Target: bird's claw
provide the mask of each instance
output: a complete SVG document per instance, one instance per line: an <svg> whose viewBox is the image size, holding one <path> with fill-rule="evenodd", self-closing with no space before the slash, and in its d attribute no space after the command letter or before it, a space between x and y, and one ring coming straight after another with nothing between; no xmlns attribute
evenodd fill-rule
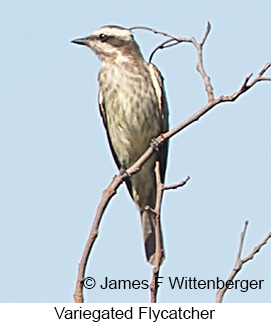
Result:
<svg viewBox="0 0 271 323"><path fill-rule="evenodd" d="M121 176L123 180L127 180L126 179L131 177L130 173L126 171L126 169L122 166L121 165L120 172L120 176Z"/></svg>
<svg viewBox="0 0 271 323"><path fill-rule="evenodd" d="M159 146L160 142L155 138L152 138L150 142L150 146L156 151L159 151Z"/></svg>

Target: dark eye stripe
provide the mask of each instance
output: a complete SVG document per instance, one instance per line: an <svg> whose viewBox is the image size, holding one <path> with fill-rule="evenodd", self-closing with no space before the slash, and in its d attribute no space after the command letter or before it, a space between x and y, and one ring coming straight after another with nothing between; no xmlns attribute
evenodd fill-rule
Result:
<svg viewBox="0 0 271 323"><path fill-rule="evenodd" d="M127 41L126 41L123 39L122 38L111 35L107 35L107 34L102 33L96 36L98 40L102 42L106 42L106 43L111 45L113 47L120 47L124 46Z"/></svg>

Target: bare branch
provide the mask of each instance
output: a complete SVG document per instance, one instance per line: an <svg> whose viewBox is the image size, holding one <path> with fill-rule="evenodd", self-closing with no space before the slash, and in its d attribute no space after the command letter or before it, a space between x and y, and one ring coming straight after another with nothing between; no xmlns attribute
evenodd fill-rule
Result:
<svg viewBox="0 0 271 323"><path fill-rule="evenodd" d="M158 34L174 39L178 41L187 41L187 38L177 37L179 36L172 35L168 33L157 30L156 29L144 26L135 26L128 29L132 30L139 29L150 31L156 34Z"/></svg>
<svg viewBox="0 0 271 323"><path fill-rule="evenodd" d="M263 69L259 72L258 76L261 77L262 77L265 72L270 68L271 64L269 61L268 64L267 62ZM267 79L270 80L271 80L271 78Z"/></svg>
<svg viewBox="0 0 271 323"><path fill-rule="evenodd" d="M245 220L245 224L244 229L241 234L239 247L237 257L237 259L241 259L242 250L243 248L245 235L247 230L248 224L250 222L246 221Z"/></svg>
<svg viewBox="0 0 271 323"><path fill-rule="evenodd" d="M244 88L244 83L238 91L233 94L229 96L221 96L218 98L214 98L213 100L209 100L207 104L202 108L190 117L180 124L171 130L166 133L165 133L158 137L161 145L165 140L167 140L188 126L196 121L197 121L204 115L213 108L219 104L223 102L229 102L234 101L240 96L257 83L264 80L260 74L252 81L252 82L246 85L246 88ZM268 68L269 68L271 64L269 63L265 65L264 72L266 72ZM247 80L249 76L245 79Z"/></svg>
<svg viewBox="0 0 271 323"><path fill-rule="evenodd" d="M189 38L179 37L170 34L165 32L162 32L152 28L141 26L137 26L130 28L130 30L139 29L150 31L156 34L159 34L171 38L165 42L164 42L157 47L151 54L149 61L151 61L152 58L154 54L157 50L165 48L170 46L165 46L163 45L174 40L176 41L176 42L170 45L172 46L176 45L180 43L185 42L192 43L195 47L197 51L198 55L198 59L197 70L201 75L203 79L205 84L205 88L210 102L214 99L213 89L210 78L205 71L203 64L202 50L206 40L211 30L211 24L208 22L204 36L201 42L199 44L194 37Z"/></svg>
<svg viewBox="0 0 271 323"><path fill-rule="evenodd" d="M186 179L179 182L175 184L164 186L163 190L164 189L165 190L169 190L176 189L183 186L190 180L190 176L187 176Z"/></svg>
<svg viewBox="0 0 271 323"><path fill-rule="evenodd" d="M151 211L155 214L156 221L155 225L156 247L155 264L153 270L153 274L152 281L150 285L151 299L151 303L156 303L157 301L158 286L156 282L159 275L160 267L162 263L162 259L163 253L161 241L162 241L162 234L160 218L161 210L161 206L163 195L163 191L171 189L176 189L186 184L190 178L189 176L184 180L174 185L166 186L162 183L159 168L160 170L159 162L157 160L155 170L157 190L156 195L156 204L154 210Z"/></svg>
<svg viewBox="0 0 271 323"><path fill-rule="evenodd" d="M176 40L177 39L170 38L172 39L169 39L163 42L154 49L150 55L149 60L149 62L151 62L153 57L157 50L162 49L170 47L177 45L177 44L181 42Z"/></svg>
<svg viewBox="0 0 271 323"><path fill-rule="evenodd" d="M211 30L211 25L209 21L207 24L207 26L206 31L202 41L201 41L200 45L203 46Z"/></svg>
<svg viewBox="0 0 271 323"><path fill-rule="evenodd" d="M236 261L235 265L232 271L227 280L227 281L231 281L235 278L237 274L242 268L243 264L250 260L252 260L255 254L259 252L262 246L266 244L271 237L271 231L262 242L254 248L250 254L245 258L241 259L241 255L243 248L244 243L244 239L246 234L248 223L246 220L243 232L241 234L240 242ZM227 288L226 283L223 288L218 290L216 296L216 303L222 303L223 298L227 290Z"/></svg>
<svg viewBox="0 0 271 323"><path fill-rule="evenodd" d="M84 300L83 295L83 279L84 281L86 267L89 256L95 241L98 235L98 230L102 217L107 206L111 199L116 193L117 189L122 182L122 175L114 176L114 177L111 183L106 190L103 191L101 202L99 204L97 209L95 218L92 225L91 231L84 250L81 260L78 267L78 272L75 292L73 296L76 303L83 303Z"/></svg>
<svg viewBox="0 0 271 323"><path fill-rule="evenodd" d="M271 81L271 77L261 77L262 78L258 80L260 81Z"/></svg>
<svg viewBox="0 0 271 323"><path fill-rule="evenodd" d="M254 247L254 248L250 254L246 257L242 259L242 262L243 264L250 260L252 260L255 254L259 252L262 246L266 244L271 237L271 231L266 237L258 246Z"/></svg>
<svg viewBox="0 0 271 323"><path fill-rule="evenodd" d="M264 67L259 73L257 77L249 85L248 82L252 76L252 74L246 77L244 82L239 91L229 96L221 96L217 99L214 98L213 87L211 83L211 79L206 72L203 65L203 57L202 50L208 36L211 30L211 24L208 22L204 36L201 42L199 44L194 37L188 38L180 37L148 27L142 26L137 26L130 28L130 30L139 29L150 31L156 34L159 34L171 38L161 44L151 53L150 60L152 59L154 54L157 50L162 49L169 47L164 45L171 42L174 40L177 41L169 46L173 46L185 42L192 43L197 51L198 57L198 61L196 69L202 77L205 85L205 89L208 96L208 103L216 103L210 107L212 108L215 105L221 102L231 102L236 100L241 94L245 92L258 82L263 81L271 81L271 77L262 77L265 72L270 68L271 63L267 63Z"/></svg>
<svg viewBox="0 0 271 323"><path fill-rule="evenodd" d="M257 83L261 81L271 81L271 78L267 77L263 77L262 75L270 68L271 64L271 63L267 63L264 67L254 79L249 84L249 82L251 79L253 74L252 73L247 76L244 81L240 89L233 94L229 96L220 96L218 100L220 101L217 103L224 102L231 102L236 100L240 95L244 93L252 87Z"/></svg>
<svg viewBox="0 0 271 323"><path fill-rule="evenodd" d="M158 291L157 278L159 274L160 267L162 263L163 252L162 247L162 235L160 217L161 206L163 194L163 188L164 186L161 180L160 171L160 165L159 161L156 161L155 172L157 189L156 196L156 202L155 207L153 211L156 220L155 223L155 239L156 237L155 245L156 243L155 250L155 262L153 270L153 274L152 281L150 285L151 299L151 303L156 303L157 301L157 293Z"/></svg>

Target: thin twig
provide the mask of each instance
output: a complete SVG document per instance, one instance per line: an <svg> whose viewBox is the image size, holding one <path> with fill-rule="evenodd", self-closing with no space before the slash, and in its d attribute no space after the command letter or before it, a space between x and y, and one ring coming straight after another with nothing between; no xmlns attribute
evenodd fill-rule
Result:
<svg viewBox="0 0 271 323"><path fill-rule="evenodd" d="M176 189L183 186L190 180L190 176L187 176L186 179L179 182L178 183L165 186L164 187L163 189L165 190L169 190Z"/></svg>
<svg viewBox="0 0 271 323"><path fill-rule="evenodd" d="M150 55L149 60L149 62L151 62L153 57L157 50L162 49L170 47L177 45L177 44L181 42L176 40L176 39L171 38L163 42L154 49Z"/></svg>
<svg viewBox="0 0 271 323"><path fill-rule="evenodd" d="M160 170L159 161L157 161L156 164L155 169L156 183L157 187L156 196L156 203L155 208L151 211L154 213L156 221L155 226L155 233L156 241L155 252L156 250L155 257L155 264L154 264L152 280L150 285L151 299L151 303L157 303L157 296L159 285L157 284L157 280L162 262L163 253L162 246L162 234L160 217L161 211L161 206L164 190L176 189L186 184L190 178L189 176L184 180L176 184L166 186L162 183L159 168Z"/></svg>
<svg viewBox="0 0 271 323"><path fill-rule="evenodd" d="M159 272L162 261L163 256L162 243L162 235L160 217L161 206L163 195L163 188L164 186L161 180L160 171L160 162L156 161L155 171L156 181L157 190L156 191L156 201L155 208L151 211L154 213L155 219L155 262L153 270L153 274L152 281L150 285L151 299L151 303L156 303L157 301L157 294L158 290L157 279L159 275Z"/></svg>
<svg viewBox="0 0 271 323"><path fill-rule="evenodd" d="M158 30L150 27L144 26L135 26L128 29L133 30L138 29L150 31L156 34L159 34L167 37L172 38L178 41L182 40L185 41L188 39L186 38L179 37L165 32L163 32Z"/></svg>
<svg viewBox="0 0 271 323"><path fill-rule="evenodd" d="M211 30L211 25L209 21L207 24L207 26L206 31L204 36L200 44L202 47L204 45L207 38Z"/></svg>
<svg viewBox="0 0 271 323"><path fill-rule="evenodd" d="M260 251L261 247L266 244L271 237L271 231L262 242L254 248L250 254L246 257L242 259L241 260L241 255L243 248L244 243L244 239L246 234L248 223L246 220L243 232L241 234L240 242L236 261L235 265L232 271L227 280L227 281L231 281L235 278L237 274L241 269L244 263L245 263L250 260L252 260L255 254ZM223 288L218 290L216 294L216 303L222 303L223 298L227 290L228 289L226 283Z"/></svg>
<svg viewBox="0 0 271 323"><path fill-rule="evenodd" d="M122 175L114 176L114 177L111 183L107 189L103 191L101 202L99 203L89 236L80 262L78 268L78 272L75 292L73 296L76 303L83 303L84 300L83 295L83 279L84 281L86 267L89 256L95 241L98 235L98 230L102 217L107 206L111 199L116 193L117 189L122 182Z"/></svg>
<svg viewBox="0 0 271 323"><path fill-rule="evenodd" d="M165 42L161 44L152 52L149 60L151 61L152 58L154 54L157 50L166 48L168 46L163 46L168 42L172 42L174 39L176 42L170 45L173 46L183 42L192 43L195 47L197 51L198 55L198 59L197 70L201 75L203 79L205 84L205 88L208 96L209 102L213 100L214 99L213 88L210 78L205 71L203 64L203 59L202 50L206 40L211 30L211 25L208 21L205 33L201 42L199 44L194 37L189 38L179 37L172 35L168 33L162 32L152 28L148 27L140 26L136 26L129 29L131 30L138 29L147 30L153 32L153 33L162 35L171 38Z"/></svg>

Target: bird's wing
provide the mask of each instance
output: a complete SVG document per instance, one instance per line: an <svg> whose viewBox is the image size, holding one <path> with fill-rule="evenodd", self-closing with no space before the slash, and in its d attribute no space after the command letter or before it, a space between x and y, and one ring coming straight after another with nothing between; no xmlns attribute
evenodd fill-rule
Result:
<svg viewBox="0 0 271 323"><path fill-rule="evenodd" d="M114 149L110 136L107 123L106 110L103 93L101 89L99 91L99 96L98 98L100 113L103 120L104 127L105 127L108 140L111 151L116 164L119 170L121 167L123 167L120 162ZM125 181L126 184L129 192L132 198L133 198L132 191L132 187L131 180L128 176Z"/></svg>
<svg viewBox="0 0 271 323"><path fill-rule="evenodd" d="M162 126L163 132L169 131L168 130L168 110L166 97L164 87L164 79L161 73L155 65L151 63L148 64L148 65L152 81L158 100L159 104L159 108L161 112L162 122Z"/></svg>
<svg viewBox="0 0 271 323"><path fill-rule="evenodd" d="M151 63L148 64L148 65L153 85L158 99L161 116L162 127L162 132L167 132L169 127L168 122L168 115L169 115L166 97L164 86L163 77L161 73L155 65ZM165 142L159 151L160 168L160 172L162 181L164 181L165 174L167 162L168 148L168 142Z"/></svg>
<svg viewBox="0 0 271 323"><path fill-rule="evenodd" d="M100 113L102 117L104 126L105 127L108 140L111 151L118 168L120 169L122 165L121 165L119 160L113 147L110 136L107 123L106 110L103 93L101 89L99 91L99 95L98 99L99 105Z"/></svg>

